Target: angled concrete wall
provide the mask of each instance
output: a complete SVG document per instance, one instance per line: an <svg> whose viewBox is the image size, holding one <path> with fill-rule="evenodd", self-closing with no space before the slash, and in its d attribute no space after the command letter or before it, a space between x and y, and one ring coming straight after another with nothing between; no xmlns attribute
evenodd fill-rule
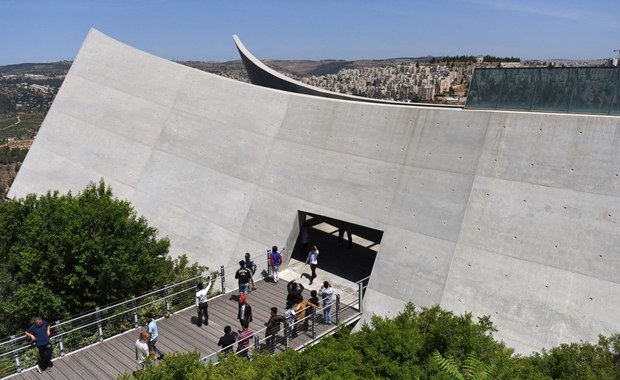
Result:
<svg viewBox="0 0 620 380"><path fill-rule="evenodd" d="M118 196L129 200L162 234L171 237L173 254L187 253L191 259L213 267L235 263L242 251L262 252L273 244L290 246L295 239L298 209L337 218L385 231L365 299L365 319L372 314L395 315L409 299L422 306L436 304L457 311L491 316L500 331L496 336L523 353L569 341L595 340L598 334L618 331L620 280L620 234L617 221L620 216L620 118L612 117L457 110L368 104L287 93L234 81L185 67L136 50L91 29L8 195L15 198L52 189L77 192L102 176Z"/></svg>

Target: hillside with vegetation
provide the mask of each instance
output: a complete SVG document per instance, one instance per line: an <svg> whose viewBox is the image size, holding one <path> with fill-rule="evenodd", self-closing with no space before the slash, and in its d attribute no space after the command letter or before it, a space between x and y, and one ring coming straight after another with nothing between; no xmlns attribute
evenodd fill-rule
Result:
<svg viewBox="0 0 620 380"><path fill-rule="evenodd" d="M3 200L24 159L25 155L38 131L48 110L70 67L71 62L66 61L51 63L30 63L0 66L0 200Z"/></svg>

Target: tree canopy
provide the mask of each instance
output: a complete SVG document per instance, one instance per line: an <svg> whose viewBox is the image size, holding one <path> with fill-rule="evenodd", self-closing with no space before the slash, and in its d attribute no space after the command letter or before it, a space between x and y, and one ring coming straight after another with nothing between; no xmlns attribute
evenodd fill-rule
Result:
<svg viewBox="0 0 620 380"><path fill-rule="evenodd" d="M31 323L33 315L41 315L52 321L93 309L134 295L138 295L176 280L176 276L196 273L202 268L196 265L188 266L186 258L175 261L168 256L170 243L168 238L158 238L156 229L148 225L144 217L138 216L129 202L115 198L102 179L98 184L91 183L77 195L50 192L39 197L32 194L23 199L0 202L0 329L0 334L4 336L18 332Z"/></svg>

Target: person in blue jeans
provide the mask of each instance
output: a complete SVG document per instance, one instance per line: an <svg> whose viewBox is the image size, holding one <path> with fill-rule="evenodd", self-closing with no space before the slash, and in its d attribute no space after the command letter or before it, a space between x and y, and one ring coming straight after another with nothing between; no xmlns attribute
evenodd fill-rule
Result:
<svg viewBox="0 0 620 380"><path fill-rule="evenodd" d="M52 356L52 347L50 341L51 330L50 325L39 316L35 318L34 324L29 327L25 333L25 334L36 346L39 351L39 360L37 366L37 371L40 372L52 367L54 366L51 360Z"/></svg>
<svg viewBox="0 0 620 380"><path fill-rule="evenodd" d="M330 312L333 301L332 300L333 295L334 291L328 281L324 281L322 286L319 291L319 295L323 302L323 324L332 324L331 316Z"/></svg>
<svg viewBox="0 0 620 380"><path fill-rule="evenodd" d="M151 312L146 313L147 324L148 323L147 327L147 331L149 335L149 340L148 344L149 352L155 352L158 356L159 361L164 358L164 353L162 352L156 347L158 335L158 330L156 321L155 321Z"/></svg>
<svg viewBox="0 0 620 380"><path fill-rule="evenodd" d="M251 278L252 278L252 274L250 269L246 268L246 264L245 260L239 261L240 268L235 272L235 277L238 281L239 291L240 295L247 295L249 292L249 286Z"/></svg>

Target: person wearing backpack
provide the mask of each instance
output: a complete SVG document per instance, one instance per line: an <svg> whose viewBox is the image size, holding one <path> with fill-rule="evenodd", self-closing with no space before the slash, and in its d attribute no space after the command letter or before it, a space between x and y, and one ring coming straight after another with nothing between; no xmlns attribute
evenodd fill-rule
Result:
<svg viewBox="0 0 620 380"><path fill-rule="evenodd" d="M240 267L235 274L235 278L238 279L239 291L240 295L244 295L248 294L249 290L249 285L251 277L252 277L251 272L246 266L246 262L242 259L239 263Z"/></svg>

